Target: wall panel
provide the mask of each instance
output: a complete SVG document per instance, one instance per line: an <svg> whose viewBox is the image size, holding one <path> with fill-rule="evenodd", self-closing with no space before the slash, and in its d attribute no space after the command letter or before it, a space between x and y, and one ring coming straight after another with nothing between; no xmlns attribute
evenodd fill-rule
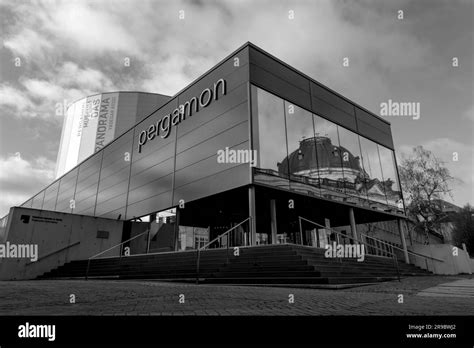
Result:
<svg viewBox="0 0 474 348"><path fill-rule="evenodd" d="M104 149L101 170L95 215L98 216L116 218L120 213L123 219L125 216L125 211L131 161L133 134L133 128ZM112 211L121 211L113 217L103 215Z"/></svg>
<svg viewBox="0 0 474 348"><path fill-rule="evenodd" d="M45 194L44 201L42 209L45 210L55 210L58 191L59 185L59 180L57 180L51 185L45 189Z"/></svg>
<svg viewBox="0 0 474 348"><path fill-rule="evenodd" d="M71 200L74 200L75 190L78 171L78 168L76 168L69 172L60 179L59 189L58 194L56 206L55 210L60 212L64 212L68 213L72 212L71 205Z"/></svg>
<svg viewBox="0 0 474 348"><path fill-rule="evenodd" d="M100 151L90 158L87 161L80 165L77 182L75 198L76 206L73 213L89 215L94 213L95 204L97 193L99 179L101 160L104 152Z"/></svg>
<svg viewBox="0 0 474 348"><path fill-rule="evenodd" d="M40 209L42 209L45 193L45 190L42 191L32 198L32 203L31 208Z"/></svg>

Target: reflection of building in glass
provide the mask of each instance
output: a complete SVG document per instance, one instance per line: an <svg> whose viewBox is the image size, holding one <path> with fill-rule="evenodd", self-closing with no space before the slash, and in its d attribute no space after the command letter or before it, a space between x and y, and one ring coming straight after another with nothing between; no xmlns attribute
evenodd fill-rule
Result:
<svg viewBox="0 0 474 348"><path fill-rule="evenodd" d="M278 165L279 172L285 174L292 173L290 174L305 176L315 179L322 179L323 184L328 184L337 187L337 182L342 182L347 181L351 183L363 182L364 172L361 166L359 157L354 157L352 153L343 147L333 145L330 138L318 136L311 138L302 140L298 149L294 151ZM354 185L353 189L358 190L362 185ZM343 161L345 162L343 167Z"/></svg>
<svg viewBox="0 0 474 348"><path fill-rule="evenodd" d="M366 119L353 124L349 122L342 126L313 112L310 112L260 88L253 87L259 118L259 135L260 161L257 172L257 181L291 191L303 192L336 200L351 201L355 199L362 205L375 206L382 210L391 209L403 211L403 203L393 149L389 148L390 142L382 138L377 142L370 140L367 136L383 135L382 131L373 134L359 131L357 125L365 125ZM386 126L377 121L381 130ZM285 141L287 146L281 146L281 140ZM340 112L345 118L347 114ZM371 131L377 128L372 126Z"/></svg>
<svg viewBox="0 0 474 348"><path fill-rule="evenodd" d="M382 181L377 178L373 178L364 169L359 156L354 156L351 151L341 146L333 145L330 138L325 136L317 136L307 139L301 140L298 149L293 151L289 156L285 157L281 163L277 163L279 173L286 177L289 174L314 179L310 182L316 182L319 187L323 186L329 189L336 189L344 188L346 194L360 196L364 196L368 195L376 200L380 200L384 201L385 197L390 202L398 202L400 198L400 191L394 191L394 187L398 187L392 178L388 178Z"/></svg>

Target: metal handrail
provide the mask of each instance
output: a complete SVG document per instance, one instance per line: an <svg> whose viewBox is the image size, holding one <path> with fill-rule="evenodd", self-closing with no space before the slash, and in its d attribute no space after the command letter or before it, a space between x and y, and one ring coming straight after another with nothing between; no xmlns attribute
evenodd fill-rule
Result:
<svg viewBox="0 0 474 348"><path fill-rule="evenodd" d="M425 259L430 259L435 261L444 262L444 260L440 259L434 257L421 254L411 251L407 249L407 253L417 256L427 258ZM389 231L375 226L375 229L377 229L381 231L386 231L384 232L392 233ZM401 248L396 246L393 246L394 248L399 250L403 251L405 250ZM381 240L370 236L369 236L370 238L380 240L378 241L385 242ZM361 234L368 236L362 233L360 233L360 234Z"/></svg>
<svg viewBox="0 0 474 348"><path fill-rule="evenodd" d="M444 260L439 259L427 256L413 252L412 252L407 249L407 251L406 249L407 254L411 254L416 256L418 257L422 257L426 260L425 261L426 270L429 270L428 261L428 259L444 262ZM364 237L368 238L367 237L382 243L389 245L393 252L393 248L397 249L405 253L405 250L398 247L385 242L377 238L372 237L362 233L359 234L366 236Z"/></svg>
<svg viewBox="0 0 474 348"><path fill-rule="evenodd" d="M356 238L351 236L344 235L341 233L335 230L330 227L327 227L310 220L303 217L299 216L300 226L300 232L302 235L302 231L301 220L304 220L322 228L330 230L338 236L341 235L345 238L349 238L358 242L364 245L364 243ZM398 259L396 255L393 250L393 246L390 252L394 261L395 267L396 267L397 275L398 280L400 281L400 275L398 263ZM376 246L372 248L374 248L382 251L382 252L386 253L389 251L381 249ZM340 258L340 262L342 262L342 258ZM339 243L339 238L338 240L338 245Z"/></svg>
<svg viewBox="0 0 474 348"><path fill-rule="evenodd" d="M229 247L229 239L228 237L229 233L246 222L246 221L251 220L251 217L249 217L244 220L238 224L229 229L206 244L202 246L203 247L197 249L196 254L197 252L196 271L196 284L199 284L200 255L201 251L205 249L216 241L220 239L225 236L227 236L227 241L226 245L227 253L226 252L227 258L227 264L229 261L229 257L228 253Z"/></svg>
<svg viewBox="0 0 474 348"><path fill-rule="evenodd" d="M303 217L299 216L299 218L308 222L312 223L317 226L322 228L330 230L338 236L340 235L345 238L349 238L358 242L362 244L364 244L363 242L358 239L357 238L346 235L343 234L338 231L335 230L330 227L327 227L323 225L317 223L313 221L307 219ZM384 252L387 252L387 250L382 249L375 246L373 248L377 249ZM369 236L369 238L373 238L371 237Z"/></svg>
<svg viewBox="0 0 474 348"><path fill-rule="evenodd" d="M56 250L47 254L43 255L40 257L38 257L37 261L33 262L30 262L26 263L26 266L28 266L38 261L40 261L53 255L66 250L73 247L78 245L82 242L79 241L77 241L69 245Z"/></svg>
<svg viewBox="0 0 474 348"><path fill-rule="evenodd" d="M111 247L110 248L103 251L88 258L87 268L86 271L85 280L88 280L88 276L90 265L90 261L98 256L103 254L111 250L128 242L137 238L146 233L148 233L150 232L150 228L147 229L147 230L129 239ZM120 251L120 258L122 257L122 253Z"/></svg>

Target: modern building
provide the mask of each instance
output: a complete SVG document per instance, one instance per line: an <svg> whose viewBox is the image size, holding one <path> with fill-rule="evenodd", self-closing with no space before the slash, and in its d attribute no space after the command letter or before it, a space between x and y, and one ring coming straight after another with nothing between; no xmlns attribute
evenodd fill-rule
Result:
<svg viewBox="0 0 474 348"><path fill-rule="evenodd" d="M106 93L86 98L75 103L69 108L64 124L58 159L58 178L24 203L21 207L124 221L122 231L111 231L123 241L150 228L151 235L146 243L146 251L169 251L195 249L205 244L228 229L241 223L232 243L242 245L293 243L321 246L326 237L324 227L350 226L347 232L357 237L357 226L391 220L399 230L398 240L387 241L406 249L404 227L405 214L390 126L388 122L250 43L246 43L196 80L171 97L138 93ZM6 239L11 224L18 223L5 217L2 222ZM101 126L107 127L103 143L97 147ZM318 225L306 224L302 227L300 216Z"/></svg>

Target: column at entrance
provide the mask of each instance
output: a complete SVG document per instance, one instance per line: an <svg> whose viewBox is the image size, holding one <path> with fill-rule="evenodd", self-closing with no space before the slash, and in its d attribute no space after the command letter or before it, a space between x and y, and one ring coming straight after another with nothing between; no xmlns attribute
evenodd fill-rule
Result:
<svg viewBox="0 0 474 348"><path fill-rule="evenodd" d="M178 207L176 207L176 217L175 224L174 229L175 227L174 234L174 251L178 251L179 243L179 237L180 229L179 231L180 219L180 208Z"/></svg>
<svg viewBox="0 0 474 348"><path fill-rule="evenodd" d="M276 206L276 200L271 198L270 203L270 208L271 228L271 244L277 244L277 225Z"/></svg>
<svg viewBox="0 0 474 348"><path fill-rule="evenodd" d="M153 214L150 214L148 225L148 231L147 238L146 251L147 255L150 251L150 246L152 235L152 228L157 219L157 214L155 213L151 213Z"/></svg>
<svg viewBox="0 0 474 348"><path fill-rule="evenodd" d="M356 227L356 225L354 213L354 209L351 207L349 210L350 220L350 224L351 228L352 238L353 238L357 241L358 241L358 237Z"/></svg>
<svg viewBox="0 0 474 348"><path fill-rule="evenodd" d="M249 245L256 245L256 216L255 195L255 187L251 186L250 186L248 190L249 205L250 227L250 236Z"/></svg>
<svg viewBox="0 0 474 348"><path fill-rule="evenodd" d="M402 219L398 219L398 225L401 242L404 252L405 261L408 265L410 263L408 254L406 241L404 232Z"/></svg>

